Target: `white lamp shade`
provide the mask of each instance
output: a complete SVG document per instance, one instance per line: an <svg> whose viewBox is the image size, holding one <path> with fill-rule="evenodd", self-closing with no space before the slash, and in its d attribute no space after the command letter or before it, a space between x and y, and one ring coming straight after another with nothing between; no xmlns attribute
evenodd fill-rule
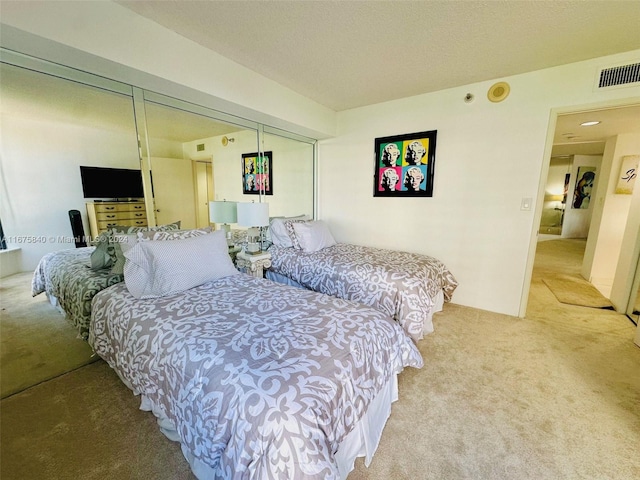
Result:
<svg viewBox="0 0 640 480"><path fill-rule="evenodd" d="M217 201L209 202L210 221L213 223L237 223L237 202Z"/></svg>
<svg viewBox="0 0 640 480"><path fill-rule="evenodd" d="M249 227L264 227L269 225L269 212L268 203L257 203L241 202L237 204L237 221L240 226Z"/></svg>

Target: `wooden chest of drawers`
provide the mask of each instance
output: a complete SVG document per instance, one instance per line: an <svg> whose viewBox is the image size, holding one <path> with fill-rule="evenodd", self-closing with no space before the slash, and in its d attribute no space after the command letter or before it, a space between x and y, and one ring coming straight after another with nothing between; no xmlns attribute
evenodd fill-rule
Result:
<svg viewBox="0 0 640 480"><path fill-rule="evenodd" d="M86 204L91 237L95 238L102 232L113 226L134 226L147 227L146 211L144 202L138 201L131 202L90 202Z"/></svg>

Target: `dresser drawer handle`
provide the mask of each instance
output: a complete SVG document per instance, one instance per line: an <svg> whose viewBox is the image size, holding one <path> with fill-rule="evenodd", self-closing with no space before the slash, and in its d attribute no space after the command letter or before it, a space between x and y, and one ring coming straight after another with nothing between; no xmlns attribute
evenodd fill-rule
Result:
<svg viewBox="0 0 640 480"><path fill-rule="evenodd" d="M135 213L136 218L137 217L141 217L144 216L144 213Z"/></svg>
<svg viewBox="0 0 640 480"><path fill-rule="evenodd" d="M105 206L105 208L104 206L105 210L114 210L117 208L113 206Z"/></svg>
<svg viewBox="0 0 640 480"><path fill-rule="evenodd" d="M114 214L111 215L105 215L106 218L115 218L118 216Z"/></svg>
<svg viewBox="0 0 640 480"><path fill-rule="evenodd" d="M143 206L139 205L134 205L133 207L134 209L138 209L138 210L143 208Z"/></svg>

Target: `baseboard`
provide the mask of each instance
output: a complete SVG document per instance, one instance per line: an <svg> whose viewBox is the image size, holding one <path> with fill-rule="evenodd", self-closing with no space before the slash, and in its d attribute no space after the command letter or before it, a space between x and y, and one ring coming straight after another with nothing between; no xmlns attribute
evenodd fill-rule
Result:
<svg viewBox="0 0 640 480"><path fill-rule="evenodd" d="M3 278L12 275L21 271L21 247L11 247L5 250L0 250L0 278Z"/></svg>

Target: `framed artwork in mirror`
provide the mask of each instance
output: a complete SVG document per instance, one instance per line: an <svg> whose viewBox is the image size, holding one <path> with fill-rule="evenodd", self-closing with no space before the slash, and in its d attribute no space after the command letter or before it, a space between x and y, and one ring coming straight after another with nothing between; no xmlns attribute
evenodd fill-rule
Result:
<svg viewBox="0 0 640 480"><path fill-rule="evenodd" d="M437 130L421 132L377 138L375 140L375 158L374 197L433 197L436 140Z"/></svg>
<svg viewBox="0 0 640 480"><path fill-rule="evenodd" d="M242 172L243 194L254 194L273 195L272 168L272 151L242 154Z"/></svg>

